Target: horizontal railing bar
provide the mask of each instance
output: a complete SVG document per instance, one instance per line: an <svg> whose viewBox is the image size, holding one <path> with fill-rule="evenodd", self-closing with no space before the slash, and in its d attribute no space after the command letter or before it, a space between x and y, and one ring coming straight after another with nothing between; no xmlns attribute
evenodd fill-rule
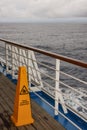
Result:
<svg viewBox="0 0 87 130"><path fill-rule="evenodd" d="M0 45L0 50L2 47L5 51L5 47L4 47Z"/></svg>
<svg viewBox="0 0 87 130"><path fill-rule="evenodd" d="M55 89L55 91L56 91L61 94L68 99L72 100L74 102L78 105L80 106L86 110L87 110L87 108L76 101L75 101L72 99L71 99L65 94ZM52 98L56 100L57 102L58 100L53 97L53 95L52 97L51 94L47 92L46 91L44 88L43 91L44 89L46 94L47 93L50 97L51 96L51 99ZM50 87L52 88L51 85ZM49 94L50 94L50 95L49 95Z"/></svg>
<svg viewBox="0 0 87 130"><path fill-rule="evenodd" d="M30 66L27 67L31 67L29 68L33 69L37 71L46 76L55 81L57 81L55 78L51 78L53 77L49 75L42 72L41 71L34 68Z"/></svg>
<svg viewBox="0 0 87 130"><path fill-rule="evenodd" d="M43 91L53 99L58 102L58 99L55 99L55 97L53 97L53 95L47 91L45 90L47 89L42 88L42 92ZM40 91L40 86L36 86L37 87Z"/></svg>
<svg viewBox="0 0 87 130"><path fill-rule="evenodd" d="M32 59L30 58L27 59L33 60L32 61L37 63L43 66L45 66L45 67L55 71L56 69L47 65L40 62Z"/></svg>
<svg viewBox="0 0 87 130"><path fill-rule="evenodd" d="M61 71L59 71L60 73L67 76L80 82L87 85L87 82L84 81L71 75L63 72Z"/></svg>
<svg viewBox="0 0 87 130"><path fill-rule="evenodd" d="M66 102L65 104L67 108L68 109L78 116L86 122L87 122L87 118L81 114L79 113L77 113L79 112L74 109L73 110L71 106L69 106Z"/></svg>
<svg viewBox="0 0 87 130"><path fill-rule="evenodd" d="M53 87L47 83L47 82L42 80L42 82L48 86L50 88L59 93L63 95L67 95L63 93L62 92L57 90ZM76 93L83 95L81 96L86 96L87 98L87 95L86 95L81 92L82 93L78 93L80 92L75 89L73 89L73 91L78 92ZM72 88L71 87L71 89L72 89ZM75 90L76 90L77 91L75 91Z"/></svg>
<svg viewBox="0 0 87 130"><path fill-rule="evenodd" d="M39 79L39 80L37 81L42 82L52 89L55 89L53 90L60 92L57 90L45 81ZM36 79L38 78L34 76L35 80ZM32 75L32 74L29 73L29 75L33 76Z"/></svg>
<svg viewBox="0 0 87 130"><path fill-rule="evenodd" d="M31 89L30 89L34 94L35 92L35 96L36 95L47 104L53 108L54 109L55 109L53 105L52 105L43 98L38 94ZM57 108L56 111L58 111Z"/></svg>
<svg viewBox="0 0 87 130"><path fill-rule="evenodd" d="M72 124L77 128L80 130L83 130L73 122L67 117L59 111L58 111L60 115L61 115L65 118Z"/></svg>
<svg viewBox="0 0 87 130"><path fill-rule="evenodd" d="M58 59L59 59L66 62L76 65L82 67L87 68L87 63L86 62L82 62L79 60L78 60L64 56L56 54L56 53L49 52L44 50L33 47L31 47L27 45L22 45L24 44L21 45L17 43L6 40L2 39L0 39L0 41L4 42L8 44L12 45L23 48L37 52L45 55L48 56Z"/></svg>
<svg viewBox="0 0 87 130"><path fill-rule="evenodd" d="M87 110L87 109L84 105L80 105L82 104L74 100L74 97L72 100L71 97L67 96L66 94L62 93L63 96L67 98L67 99L72 101L83 108L83 109Z"/></svg>
<svg viewBox="0 0 87 130"><path fill-rule="evenodd" d="M87 97L87 95L86 95L72 87L60 81L60 85L61 84L67 87L80 94L83 96Z"/></svg>
<svg viewBox="0 0 87 130"><path fill-rule="evenodd" d="M0 53L0 57L5 57L7 55Z"/></svg>

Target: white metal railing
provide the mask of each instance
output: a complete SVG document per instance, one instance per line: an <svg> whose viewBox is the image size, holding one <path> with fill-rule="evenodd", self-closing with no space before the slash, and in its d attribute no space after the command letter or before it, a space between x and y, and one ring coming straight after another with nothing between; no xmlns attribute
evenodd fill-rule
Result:
<svg viewBox="0 0 87 130"><path fill-rule="evenodd" d="M60 102L65 114L66 113L68 112L68 109L76 114L86 122L87 122L87 101L85 100L87 97L87 92L85 91L85 87L87 90L87 82L82 80L83 79L79 79L79 77L82 73L82 71L85 72L85 70L87 71L85 68L87 68L87 63L81 62L77 60L72 59L58 55L38 49L22 45L17 44L12 42L0 39L0 63L1 67L4 66L2 67L6 66L6 73L4 74L11 74L13 79L17 79L18 67L23 65L27 67L30 90L33 92L40 98L52 107L54 110L55 115L60 114L65 118L68 120L75 126L79 129L81 129L76 124L69 119L62 113L58 110L58 106ZM39 95L36 92L38 91L42 91L44 92L52 98L53 98L55 102L55 106L53 106L44 99ZM75 68L79 68L81 71L81 74L79 70L78 78L76 72L76 77L72 75L74 74L72 73L68 73L69 67ZM34 87L31 87L31 84L34 84ZM73 70L75 74L75 69L73 69ZM61 71L61 69L64 70L64 71ZM65 69L66 70L68 71L66 73ZM79 112L78 109L81 109ZM66 64L67 62L68 64L68 65ZM63 60L63 64L62 62Z"/></svg>

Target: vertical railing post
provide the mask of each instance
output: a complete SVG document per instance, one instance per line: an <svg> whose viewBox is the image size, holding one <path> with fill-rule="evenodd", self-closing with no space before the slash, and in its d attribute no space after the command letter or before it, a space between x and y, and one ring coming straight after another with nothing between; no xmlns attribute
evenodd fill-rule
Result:
<svg viewBox="0 0 87 130"><path fill-rule="evenodd" d="M21 48L19 48L19 66L21 66Z"/></svg>
<svg viewBox="0 0 87 130"><path fill-rule="evenodd" d="M5 53L6 57L6 75L8 72L8 45L9 44L5 43L5 51L6 55Z"/></svg>
<svg viewBox="0 0 87 130"><path fill-rule="evenodd" d="M31 65L31 59L29 58L31 58L30 54L30 50L28 50L28 68L27 72L28 70L28 75L29 87L31 87L31 70L30 65L31 67L30 63Z"/></svg>
<svg viewBox="0 0 87 130"><path fill-rule="evenodd" d="M59 105L58 107L59 102L58 102L59 100L63 109L64 113L67 113L67 109L65 105L65 104L61 91L59 87L60 73L60 60L56 59L56 76L55 89L55 115L58 115L58 110L57 112Z"/></svg>
<svg viewBox="0 0 87 130"><path fill-rule="evenodd" d="M37 64L35 55L33 51L31 51L32 58L35 62L34 61L34 66L36 70L36 72L35 72L38 78L37 81L39 81L40 85L41 89L40 87L41 91L43 87L43 81L42 83L41 75L39 71L38 64Z"/></svg>
<svg viewBox="0 0 87 130"><path fill-rule="evenodd" d="M14 64L15 60L14 62L14 52L15 54L14 50L14 46L11 46L12 56L12 70L11 68L12 72L12 79L14 79L14 70L15 72L14 68L15 70Z"/></svg>
<svg viewBox="0 0 87 130"><path fill-rule="evenodd" d="M58 110L57 112L58 108L58 103L59 105L58 101L59 97L58 93L59 89L59 76L60 64L60 60L56 59L56 76L55 89L55 115L58 115Z"/></svg>

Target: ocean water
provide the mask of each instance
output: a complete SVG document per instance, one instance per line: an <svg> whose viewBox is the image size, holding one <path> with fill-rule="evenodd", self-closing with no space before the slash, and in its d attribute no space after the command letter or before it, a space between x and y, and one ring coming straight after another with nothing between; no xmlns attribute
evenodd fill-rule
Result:
<svg viewBox="0 0 87 130"><path fill-rule="evenodd" d="M77 24L73 23L68 23L64 24L58 23L47 23L42 24L38 23L6 23L0 23L0 38L4 38L13 41L15 41L21 44L23 43L36 47L46 50L54 52L77 59L82 60L87 62L87 24L83 24L81 23Z"/></svg>

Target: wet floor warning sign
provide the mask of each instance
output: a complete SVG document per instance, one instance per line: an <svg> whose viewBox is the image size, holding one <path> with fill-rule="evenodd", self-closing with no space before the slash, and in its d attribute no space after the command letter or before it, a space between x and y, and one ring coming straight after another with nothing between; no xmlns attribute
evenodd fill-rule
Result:
<svg viewBox="0 0 87 130"><path fill-rule="evenodd" d="M12 120L15 125L18 126L29 124L33 123L34 121L32 117L31 108L30 98L28 88L28 83L27 76L26 67L19 67L18 82L17 81L16 92L14 106L14 111L12 116L11 117Z"/></svg>
<svg viewBox="0 0 87 130"><path fill-rule="evenodd" d="M23 87L20 92L20 95L24 95L29 94L28 89L25 87L27 86L23 86Z"/></svg>

